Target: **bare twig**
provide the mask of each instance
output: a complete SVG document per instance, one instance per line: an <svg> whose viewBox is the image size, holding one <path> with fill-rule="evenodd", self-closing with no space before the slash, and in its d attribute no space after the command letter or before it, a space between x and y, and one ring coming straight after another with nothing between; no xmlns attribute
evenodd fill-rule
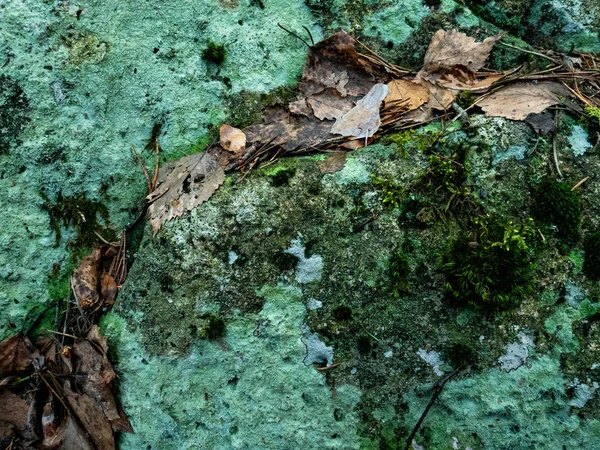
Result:
<svg viewBox="0 0 600 450"><path fill-rule="evenodd" d="M558 158L557 143L557 136L556 131L553 136L553 155L556 169L560 178L564 178L560 170ZM557 127L557 123L558 113L556 110L555 113L554 118L555 128Z"/></svg>
<svg viewBox="0 0 600 450"><path fill-rule="evenodd" d="M301 41L309 48L311 47L306 41L295 33L282 26L280 23L277 23L277 26L285 31L291 35L295 37Z"/></svg>
<svg viewBox="0 0 600 450"><path fill-rule="evenodd" d="M578 188L590 178L590 176L588 176L580 180L576 185L575 184L571 190L572 191L576 190Z"/></svg>
<svg viewBox="0 0 600 450"><path fill-rule="evenodd" d="M441 393L446 383L458 373L462 368L457 368L452 372L436 382L436 383L433 387L434 392L429 402L412 431L410 435L406 441L405 450L409 450L413 440L417 433L420 427L432 406Z"/></svg>

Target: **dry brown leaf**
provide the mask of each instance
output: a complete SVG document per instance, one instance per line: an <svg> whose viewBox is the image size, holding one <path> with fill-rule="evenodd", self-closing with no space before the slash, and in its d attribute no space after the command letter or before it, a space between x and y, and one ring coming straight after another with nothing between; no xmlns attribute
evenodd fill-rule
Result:
<svg viewBox="0 0 600 450"><path fill-rule="evenodd" d="M103 301L103 305L110 307L114 304L118 291L117 283L114 278L107 271L103 271L100 278L100 286L101 296Z"/></svg>
<svg viewBox="0 0 600 450"><path fill-rule="evenodd" d="M30 341L24 334L21 333L6 339L0 343L0 376L16 374L26 371L31 363L39 354L37 350Z"/></svg>
<svg viewBox="0 0 600 450"><path fill-rule="evenodd" d="M29 405L28 401L9 391L0 390L0 442L6 442L10 443L11 438L16 434L26 429L28 418Z"/></svg>
<svg viewBox="0 0 600 450"><path fill-rule="evenodd" d="M475 39L455 30L446 31L444 30L438 30L434 35L430 43L424 59L424 64L416 79L426 79L433 81L446 71L456 69L457 66L463 66L467 72L474 73L483 67L495 43L502 37L502 33L487 38L482 42L476 42Z"/></svg>
<svg viewBox="0 0 600 450"><path fill-rule="evenodd" d="M382 112L401 106L403 111L410 111L415 109L426 103L429 98L428 91L421 85L407 79L401 79L397 80L394 80L388 83L388 93L384 100L384 104Z"/></svg>
<svg viewBox="0 0 600 450"><path fill-rule="evenodd" d="M353 108L354 104L353 97L342 97L336 90L328 89L320 93L312 96L306 100L309 106L310 106L315 117L321 120L335 120L341 117Z"/></svg>
<svg viewBox="0 0 600 450"><path fill-rule="evenodd" d="M316 44L310 48L304 68L299 90L304 97L309 97L328 88L336 89L341 96L364 96L376 81L370 72L372 72L371 68L360 58L355 46L356 41L346 33L340 32Z"/></svg>
<svg viewBox="0 0 600 450"><path fill-rule="evenodd" d="M326 159L322 160L317 163L321 173L334 173L344 168L346 162L347 156L347 152L343 151L339 151L329 155Z"/></svg>
<svg viewBox="0 0 600 450"><path fill-rule="evenodd" d="M540 113L549 107L561 103L561 97L565 98L570 96L570 92L560 83L549 81L545 81L537 83L531 83L523 82L510 85L497 91L481 100L478 104L488 116L494 116L503 117L514 120L524 120L530 113Z"/></svg>
<svg viewBox="0 0 600 450"><path fill-rule="evenodd" d="M464 72L450 71L443 75L443 76L436 80L437 84L450 89L463 90L467 90L479 92L485 92L495 83L503 78L508 74L494 73L481 78L477 78L472 74L468 74ZM457 77L455 73L462 73L464 77Z"/></svg>
<svg viewBox="0 0 600 450"><path fill-rule="evenodd" d="M237 128L228 125L223 123L220 128L220 143L221 147L227 150L237 154L242 152L246 147L246 136L243 131Z"/></svg>
<svg viewBox="0 0 600 450"><path fill-rule="evenodd" d="M438 85L438 84L422 80L421 83L426 90L428 91L429 95L429 102L427 103L427 107L439 110L446 110L452 103L455 99L458 93L458 91L446 88Z"/></svg>
<svg viewBox="0 0 600 450"><path fill-rule="evenodd" d="M94 450L94 446L89 441L84 430L83 431L72 417L65 417L63 421L53 434L45 438L40 445L41 450L70 450L74 449L83 450Z"/></svg>
<svg viewBox="0 0 600 450"><path fill-rule="evenodd" d="M357 102L356 106L335 122L331 130L332 134L338 134L344 136L351 136L355 139L365 138L373 136L378 129L381 123L379 113L381 104L388 93L388 87L384 84L376 84L371 89L366 96Z"/></svg>
<svg viewBox="0 0 600 450"><path fill-rule="evenodd" d="M99 271L101 251L100 247L95 247L89 256L83 258L77 269L75 269L71 277L71 284L79 306L84 309L93 309L100 303L99 288Z"/></svg>
<svg viewBox="0 0 600 450"><path fill-rule="evenodd" d="M225 181L225 173L216 160L206 152L190 155L165 165L159 170L158 186L146 199L152 204L147 208L154 234L156 234L164 223L193 209L209 199L218 188Z"/></svg>
<svg viewBox="0 0 600 450"><path fill-rule="evenodd" d="M300 148L315 146L332 137L330 133L331 122L326 120L322 121L312 118L301 116L293 116L289 117L286 110L278 107L266 109L263 115L263 122L248 127L244 129L250 144L257 147L267 146L268 147L281 147L287 151L291 151Z"/></svg>
<svg viewBox="0 0 600 450"><path fill-rule="evenodd" d="M98 450L115 450L115 444L111 425L104 413L98 406L96 401L91 397L85 393L81 393L75 392L71 386L70 381L65 381L63 385L64 396L69 406L90 437L92 441L94 448Z"/></svg>

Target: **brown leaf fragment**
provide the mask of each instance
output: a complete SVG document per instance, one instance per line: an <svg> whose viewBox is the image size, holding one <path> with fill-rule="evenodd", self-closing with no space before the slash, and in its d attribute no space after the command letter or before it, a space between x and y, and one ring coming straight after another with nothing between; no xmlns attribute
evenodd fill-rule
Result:
<svg viewBox="0 0 600 450"><path fill-rule="evenodd" d="M95 247L89 256L83 258L77 269L75 269L71 277L71 284L79 306L84 309L92 309L99 305L100 300L99 293L99 268L101 252L101 248Z"/></svg>
<svg viewBox="0 0 600 450"><path fill-rule="evenodd" d="M355 139L349 140L340 144L340 147L351 150L355 150L358 149L363 148L372 143L375 139L374 137L371 137L367 139Z"/></svg>
<svg viewBox="0 0 600 450"><path fill-rule="evenodd" d="M29 406L27 400L22 398L11 391L0 390L0 442L6 442L10 443L11 438L20 432L26 429L27 425Z"/></svg>
<svg viewBox="0 0 600 450"><path fill-rule="evenodd" d="M383 114L388 110L392 110L401 106L403 110L407 112L415 109L426 103L429 98L428 91L421 85L407 79L399 79L388 82L388 93L384 100L384 105L382 111Z"/></svg>
<svg viewBox="0 0 600 450"><path fill-rule="evenodd" d="M85 393L78 393L73 390L69 381L65 381L63 386L64 396L70 408L76 416L90 437L94 447L98 450L115 450L115 444L111 425L104 413L98 406L95 400Z"/></svg>
<svg viewBox="0 0 600 450"><path fill-rule="evenodd" d="M309 98L306 100L313 112L315 117L321 120L327 119L330 120L336 120L351 110L354 106L354 102L353 97L342 97L336 90L328 89Z"/></svg>
<svg viewBox="0 0 600 450"><path fill-rule="evenodd" d="M309 97L328 88L336 89L341 96L364 96L376 81L372 74L375 70L361 58L355 47L356 41L346 33L340 32L316 44L310 48L304 68L299 90L304 97Z"/></svg>
<svg viewBox="0 0 600 450"><path fill-rule="evenodd" d="M245 149L246 145L246 136L243 131L237 128L230 126L226 124L222 124L220 128L220 143L221 147L225 149L234 153L241 153Z"/></svg>
<svg viewBox="0 0 600 450"><path fill-rule="evenodd" d="M475 39L455 30L446 31L444 30L438 30L434 35L430 43L424 59L424 65L417 76L417 80L422 78L433 81L447 71L455 69L459 66L465 67L463 71L472 73L477 71L483 67L495 43L502 37L502 33L487 38L482 42L476 42Z"/></svg>
<svg viewBox="0 0 600 450"><path fill-rule="evenodd" d="M34 359L40 355L26 335L21 333L6 339L0 343L0 376L5 376L25 372Z"/></svg>
<svg viewBox="0 0 600 450"><path fill-rule="evenodd" d="M146 199L151 203L148 209L148 215L155 235L164 223L193 209L208 200L225 180L225 173L216 160L206 152L190 155L173 162L167 164L160 169L157 188Z"/></svg>
<svg viewBox="0 0 600 450"><path fill-rule="evenodd" d="M362 99L357 102L356 106L338 120L336 122L331 129L331 133L346 136L351 136L356 139L364 138L373 136L378 129L381 123L379 113L381 104L388 93L388 86L384 84L376 84L371 89Z"/></svg>
<svg viewBox="0 0 600 450"><path fill-rule="evenodd" d="M422 79L421 83L425 89L427 89L429 96L429 101L426 105L430 108L440 110L446 110L452 103L456 98L458 91L446 88L437 84L423 80Z"/></svg>
<svg viewBox="0 0 600 450"><path fill-rule="evenodd" d="M338 171L343 169L345 165L347 157L347 152L343 151L339 151L329 155L326 159L319 161L317 164L322 174L330 173L334 173Z"/></svg>
<svg viewBox="0 0 600 450"><path fill-rule="evenodd" d="M40 445L41 450L71 450L75 449L82 450L95 450L93 446L86 435L85 431L81 429L74 419L70 417L65 417L63 421L53 434L45 438Z"/></svg>
<svg viewBox="0 0 600 450"><path fill-rule="evenodd" d="M113 276L110 275L107 271L103 271L100 278L100 288L102 300L104 306L112 307L115 301L118 291L117 284Z"/></svg>
<svg viewBox="0 0 600 450"><path fill-rule="evenodd" d="M565 98L571 95L569 91L560 83L549 81L545 81L537 83L532 83L524 82L512 84L492 94L481 100L478 104L488 116L494 116L503 117L514 120L524 120L530 113L541 113L547 108L562 102L561 97Z"/></svg>
<svg viewBox="0 0 600 450"><path fill-rule="evenodd" d="M288 107L291 114L299 115L303 115L309 118L313 114L312 109L308 104L307 99L303 97L300 99L289 103Z"/></svg>
<svg viewBox="0 0 600 450"><path fill-rule="evenodd" d="M316 119L302 116L295 116L289 117L284 109L275 107L267 109L263 115L263 122L248 127L244 129L248 139L248 143L258 147L274 147L279 146L287 151L291 151L300 148L315 146L332 137L330 131L332 122L325 120L321 121Z"/></svg>

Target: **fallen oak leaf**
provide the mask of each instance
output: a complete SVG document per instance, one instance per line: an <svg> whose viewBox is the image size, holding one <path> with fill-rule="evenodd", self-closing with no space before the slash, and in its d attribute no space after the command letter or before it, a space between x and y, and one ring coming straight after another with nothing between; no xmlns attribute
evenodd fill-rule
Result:
<svg viewBox="0 0 600 450"><path fill-rule="evenodd" d="M44 438L40 445L41 450L70 450L74 449L83 450L95 450L93 445L89 441L85 431L80 427L72 417L67 416L54 432L54 433Z"/></svg>
<svg viewBox="0 0 600 450"><path fill-rule="evenodd" d="M357 102L356 106L343 116L337 120L331 129L331 133L346 136L350 136L355 139L366 138L373 136L381 124L379 112L382 103L388 93L388 86L384 84L376 84L371 89L364 97Z"/></svg>
<svg viewBox="0 0 600 450"><path fill-rule="evenodd" d="M146 198L150 203L148 214L155 235L164 223L193 209L208 200L225 180L225 173L217 161L206 152L190 155L165 165L159 171L157 188Z"/></svg>
<svg viewBox="0 0 600 450"><path fill-rule="evenodd" d="M529 83L525 82L515 83L501 89L489 95L477 103L483 110L487 116L493 116L502 117L514 120L523 120L531 113L541 113L547 108L554 105L562 103L561 97L566 98L570 97L571 93L560 83L549 81L544 81L537 83Z"/></svg>
<svg viewBox="0 0 600 450"><path fill-rule="evenodd" d="M242 152L246 147L246 136L243 131L237 128L230 126L226 124L222 124L220 128L220 144L223 149L230 151L237 154Z"/></svg>

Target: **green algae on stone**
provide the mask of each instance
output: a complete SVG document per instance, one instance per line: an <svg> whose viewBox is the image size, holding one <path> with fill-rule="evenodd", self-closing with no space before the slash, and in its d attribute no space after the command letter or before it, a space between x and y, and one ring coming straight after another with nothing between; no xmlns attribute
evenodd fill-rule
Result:
<svg viewBox="0 0 600 450"><path fill-rule="evenodd" d="M364 26L362 33L367 36L374 37L397 44L405 43L412 33L430 12L429 8L425 5L422 0L410 0L396 3L371 15L367 15L364 19Z"/></svg>
<svg viewBox="0 0 600 450"><path fill-rule="evenodd" d="M112 2L102 1L76 5L68 2L46 3L33 0L23 0L2 9L0 61L0 162L2 169L0 206L3 212L0 218L0 267L9 266L11 275L0 279L0 306L12 324L20 325L26 312L33 304L48 302L48 278L55 264L63 265L70 255L63 245L55 249L49 216L37 194L42 190L53 200L60 191L66 199L84 194L88 200L106 205L114 232L118 232L138 215L146 190L144 177L130 146L142 147L154 123L161 120L165 134L161 139L163 162L202 150L228 115L227 99L243 91L258 95L295 82L303 67L308 49L303 44L276 26L277 20L295 29L315 21L304 2L270 1L262 8L241 3L236 7L224 9L218 1L189 2L180 0L151 1L137 7L127 6L116 8ZM217 74L202 58L202 51L215 36L227 47L227 57ZM264 105L253 101L244 107L250 115ZM73 238L71 230L63 229L63 243ZM149 168L154 164L153 155L143 154ZM0 338L7 330L6 320L0 322ZM321 38L319 27L311 27L316 40Z"/></svg>
<svg viewBox="0 0 600 450"><path fill-rule="evenodd" d="M278 285L264 287L257 292L266 300L261 310L251 314L238 314L228 319L227 333L222 342L202 341L196 342L188 355L177 358L152 356L142 349L138 333L133 333L124 320L111 313L102 320L102 327L117 357L122 389L122 400L136 433L122 436L120 449L140 449L150 445L164 450L188 448L259 448L267 444L276 448L330 448L359 449L356 431L358 418L354 410L360 398L359 390L353 386L337 384L335 399L321 374L303 363L307 350L301 339L301 329L306 313L301 290L297 287ZM149 395L153 407L147 408Z"/></svg>

